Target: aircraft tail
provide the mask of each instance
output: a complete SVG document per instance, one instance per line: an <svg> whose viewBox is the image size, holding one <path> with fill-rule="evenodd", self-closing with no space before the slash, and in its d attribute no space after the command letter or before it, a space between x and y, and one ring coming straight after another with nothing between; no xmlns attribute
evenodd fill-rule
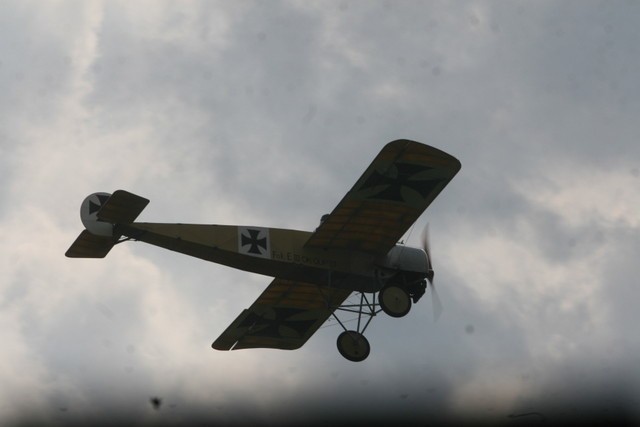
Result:
<svg viewBox="0 0 640 427"><path fill-rule="evenodd" d="M117 190L112 195L107 193L95 193L90 195L82 202L80 215L82 222L86 229L82 232L64 255L71 258L101 258L105 257L121 236L114 234L114 225L121 224L128 224L134 221L147 205L149 200L123 190Z"/></svg>

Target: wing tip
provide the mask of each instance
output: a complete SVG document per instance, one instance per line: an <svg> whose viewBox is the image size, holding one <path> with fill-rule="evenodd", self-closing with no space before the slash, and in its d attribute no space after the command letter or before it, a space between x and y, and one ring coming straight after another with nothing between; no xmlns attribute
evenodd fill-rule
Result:
<svg viewBox="0 0 640 427"><path fill-rule="evenodd" d="M228 351L232 349L235 344L234 342L234 344L230 346L227 344L223 344L219 342L216 340L211 344L211 348L215 350L224 351Z"/></svg>
<svg viewBox="0 0 640 427"><path fill-rule="evenodd" d="M456 173L461 169L462 165L458 159L452 155L440 149L418 141L407 139L397 139L386 144L384 149L389 149L394 148L400 151L410 149L412 145L427 154L438 157L447 161L450 165L452 170L456 170Z"/></svg>

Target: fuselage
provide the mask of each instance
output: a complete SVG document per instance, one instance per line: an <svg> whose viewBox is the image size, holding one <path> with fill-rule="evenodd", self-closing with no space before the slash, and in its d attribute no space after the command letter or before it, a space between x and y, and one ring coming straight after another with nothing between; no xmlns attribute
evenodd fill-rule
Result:
<svg viewBox="0 0 640 427"><path fill-rule="evenodd" d="M427 268L425 253L421 249L398 245L392 248L386 256L377 258L369 254L352 250L323 249L304 247L312 232L284 229L246 226L149 223L134 223L116 226L117 233L150 244L227 266L268 276L366 292L376 292L384 285L385 281L400 272L423 278Z"/></svg>

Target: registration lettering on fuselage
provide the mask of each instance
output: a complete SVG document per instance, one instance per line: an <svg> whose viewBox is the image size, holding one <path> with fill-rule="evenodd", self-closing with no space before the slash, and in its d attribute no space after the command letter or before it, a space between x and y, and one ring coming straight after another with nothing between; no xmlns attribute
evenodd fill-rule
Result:
<svg viewBox="0 0 640 427"><path fill-rule="evenodd" d="M311 266L336 268L336 261L316 256L311 256L289 251L281 251L273 250L271 256L272 259L277 260L300 264Z"/></svg>

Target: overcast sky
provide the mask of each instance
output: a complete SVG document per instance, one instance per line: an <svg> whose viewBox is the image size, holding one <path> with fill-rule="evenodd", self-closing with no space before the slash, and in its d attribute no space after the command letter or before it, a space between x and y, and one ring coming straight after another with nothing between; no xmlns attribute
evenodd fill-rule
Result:
<svg viewBox="0 0 640 427"><path fill-rule="evenodd" d="M0 361L0 423L26 421L57 424L106 420L177 423L198 420L273 423L397 416L420 423L458 418L513 425L569 419L586 414L638 420L640 400L640 344L637 277L640 254L640 83L640 2L632 1L254 1L135 1L5 1L0 2ZM66 259L64 253L82 229L78 207L90 192L126 189L151 200L140 221L235 224L313 230L322 215L332 210L387 141L411 138L449 152L462 161L462 170L403 238L417 247L422 228L429 222L438 290L445 308L442 317L434 324L429 293L404 319L377 316L366 333L373 349L365 363L344 360L335 349L339 326L324 327L297 351L262 349L218 352L209 345L272 280L137 243L119 245L103 260ZM163 400L156 411L148 400L155 395Z"/></svg>

